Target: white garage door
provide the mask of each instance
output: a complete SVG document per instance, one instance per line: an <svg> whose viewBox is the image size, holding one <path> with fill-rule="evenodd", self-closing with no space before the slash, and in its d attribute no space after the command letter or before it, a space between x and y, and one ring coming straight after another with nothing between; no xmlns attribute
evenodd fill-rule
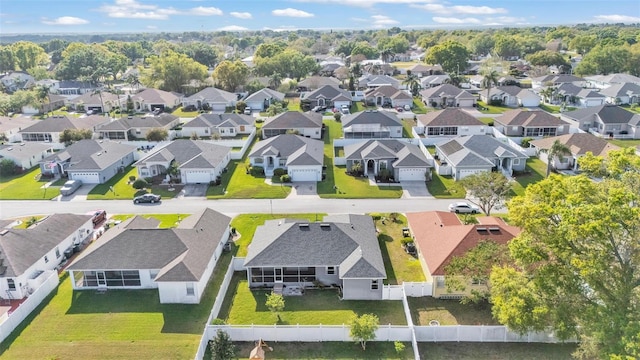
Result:
<svg viewBox="0 0 640 360"><path fill-rule="evenodd" d="M223 104L216 104L212 105L212 111L219 112L224 112L226 110L226 106Z"/></svg>
<svg viewBox="0 0 640 360"><path fill-rule="evenodd" d="M399 169L399 181L425 181L425 169L423 168L403 168Z"/></svg>
<svg viewBox="0 0 640 360"><path fill-rule="evenodd" d="M200 170L202 171L191 170L193 171L185 171L184 175L184 179L183 179L185 183L193 184L194 183L208 183L213 180L215 180L211 178L211 173L208 171Z"/></svg>
<svg viewBox="0 0 640 360"><path fill-rule="evenodd" d="M458 173L457 180L460 180L466 177L480 172L484 170L473 169L475 170L459 170Z"/></svg>
<svg viewBox="0 0 640 360"><path fill-rule="evenodd" d="M289 170L288 174L289 173L291 177L292 181L298 181L296 182L305 181L317 181L318 177L317 170L313 169L296 169L294 170Z"/></svg>
<svg viewBox="0 0 640 360"><path fill-rule="evenodd" d="M99 173L69 173L69 179L74 180L79 180L86 184L95 184L100 183Z"/></svg>

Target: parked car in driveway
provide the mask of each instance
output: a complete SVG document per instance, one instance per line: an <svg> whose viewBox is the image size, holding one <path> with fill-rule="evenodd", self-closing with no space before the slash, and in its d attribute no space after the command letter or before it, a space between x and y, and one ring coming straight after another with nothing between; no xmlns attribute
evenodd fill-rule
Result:
<svg viewBox="0 0 640 360"><path fill-rule="evenodd" d="M96 210L93 214L92 222L95 227L97 225L106 219L107 215L106 211L104 210Z"/></svg>
<svg viewBox="0 0 640 360"><path fill-rule="evenodd" d="M470 204L466 202L456 202L449 205L449 211L457 213L468 213L473 214L480 213L480 208L477 206Z"/></svg>
<svg viewBox="0 0 640 360"><path fill-rule="evenodd" d="M161 196L156 194L148 193L140 196L134 197L133 202L135 203L133 204L146 203L153 203L160 202L161 200Z"/></svg>
<svg viewBox="0 0 640 360"><path fill-rule="evenodd" d="M68 181L64 183L60 190L61 195L66 196L73 194L76 190L82 186L82 181L80 180L68 180Z"/></svg>
<svg viewBox="0 0 640 360"><path fill-rule="evenodd" d="M319 106L316 106L310 111L315 112L321 112L326 110L327 108L326 106L322 106L318 105Z"/></svg>

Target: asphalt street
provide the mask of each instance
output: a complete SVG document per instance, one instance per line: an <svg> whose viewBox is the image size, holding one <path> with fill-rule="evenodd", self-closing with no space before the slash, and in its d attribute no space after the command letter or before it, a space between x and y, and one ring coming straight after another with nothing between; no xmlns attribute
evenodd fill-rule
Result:
<svg viewBox="0 0 640 360"><path fill-rule="evenodd" d="M442 199L337 199L302 198L292 199L243 199L221 200L208 200L201 198L167 199L158 204L133 204L131 200L127 200L47 201L0 201L0 218L5 219L10 218L44 214L61 213L70 213L83 214L98 209L104 209L110 214L132 214L183 213L193 213L206 207L210 208L230 216L246 213L328 213L332 214L341 213L398 212L413 212L435 210L447 210L447 206L454 200Z"/></svg>

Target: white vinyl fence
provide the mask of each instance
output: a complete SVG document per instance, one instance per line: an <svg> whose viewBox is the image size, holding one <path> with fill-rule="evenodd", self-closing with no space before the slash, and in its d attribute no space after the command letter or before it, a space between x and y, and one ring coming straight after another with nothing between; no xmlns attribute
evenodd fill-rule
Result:
<svg viewBox="0 0 640 360"><path fill-rule="evenodd" d="M24 302L20 304L18 308L10 314L6 313L0 316L0 342L5 340L36 307L58 286L59 280L57 271L53 270L45 271L46 279Z"/></svg>
<svg viewBox="0 0 640 360"><path fill-rule="evenodd" d="M259 338L267 341L296 342L320 342L335 341L350 342L354 340L349 336L350 329L349 325L344 324L342 325L239 325L210 325L208 328L209 335L208 339L212 339L218 330L222 330L228 333L231 339L235 341L247 341L252 342ZM410 342L412 339L411 327L407 326L381 325L376 332L376 338L374 341L398 341Z"/></svg>
<svg viewBox="0 0 640 360"><path fill-rule="evenodd" d="M453 325L451 326L414 326L416 337L418 342L517 342L540 343L555 343L560 342L552 332L532 332L522 335L510 330L505 326L484 326L462 325ZM570 340L571 343L576 340Z"/></svg>

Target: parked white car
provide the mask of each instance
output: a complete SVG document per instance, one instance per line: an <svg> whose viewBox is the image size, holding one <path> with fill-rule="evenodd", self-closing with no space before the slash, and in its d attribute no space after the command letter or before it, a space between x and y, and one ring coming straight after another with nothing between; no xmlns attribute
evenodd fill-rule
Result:
<svg viewBox="0 0 640 360"><path fill-rule="evenodd" d="M457 213L468 213L473 214L480 213L480 208L477 206L470 204L466 202L457 202L449 205L449 211Z"/></svg>

